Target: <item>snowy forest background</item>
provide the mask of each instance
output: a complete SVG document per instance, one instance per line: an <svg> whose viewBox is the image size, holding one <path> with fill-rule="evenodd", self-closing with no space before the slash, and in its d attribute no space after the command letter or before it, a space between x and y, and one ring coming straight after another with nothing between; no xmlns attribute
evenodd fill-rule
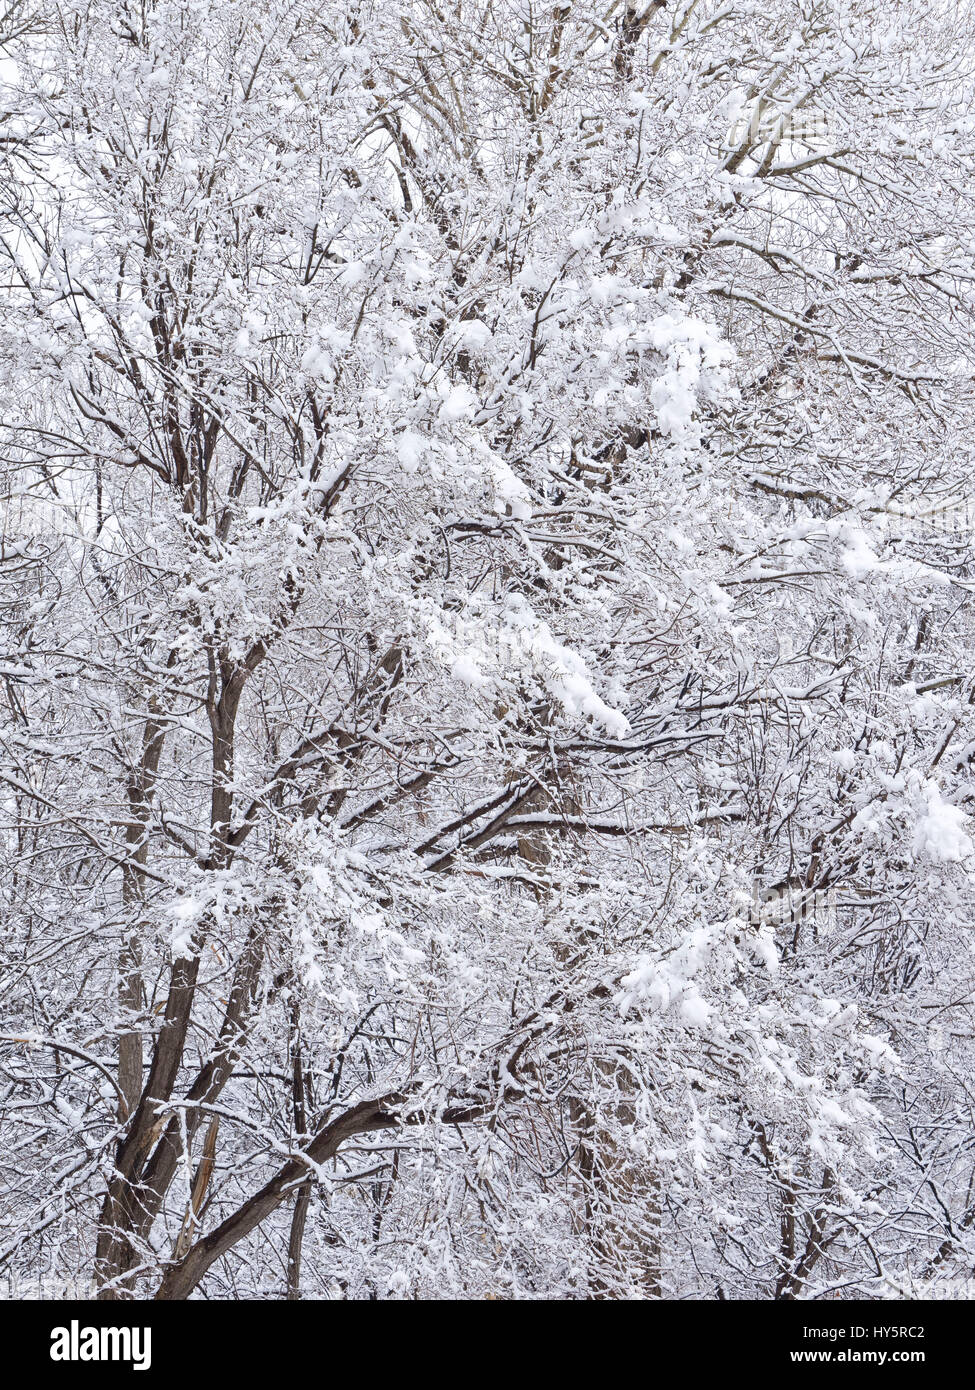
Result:
<svg viewBox="0 0 975 1390"><path fill-rule="evenodd" d="M0 614L0 1277L122 1298L739 1299L971 1297L975 1253L975 829L975 484L974 20L966 0L99 0L10 0L0 19Z"/></svg>

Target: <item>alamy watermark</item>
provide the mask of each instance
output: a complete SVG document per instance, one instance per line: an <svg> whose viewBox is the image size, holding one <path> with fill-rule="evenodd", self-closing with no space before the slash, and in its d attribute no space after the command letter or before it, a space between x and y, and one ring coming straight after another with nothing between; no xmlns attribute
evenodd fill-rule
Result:
<svg viewBox="0 0 975 1390"><path fill-rule="evenodd" d="M811 105L797 105L791 108L777 105L774 101L761 98L752 102L737 114L726 137L728 149L756 148L770 143L792 145L818 151L827 148L836 138L835 117Z"/></svg>
<svg viewBox="0 0 975 1390"><path fill-rule="evenodd" d="M90 1300L95 1297L96 1290L92 1279L81 1275L56 1277L46 1273L31 1275L7 1274L0 1276L0 1301L46 1301Z"/></svg>
<svg viewBox="0 0 975 1390"><path fill-rule="evenodd" d="M837 924L838 898L836 888L819 889L790 884L767 887L757 880L753 884L748 911L749 921L756 926L811 926L817 935L830 933Z"/></svg>
<svg viewBox="0 0 975 1390"><path fill-rule="evenodd" d="M939 533L946 536L970 539L975 538L975 497L957 496L934 499L921 498L903 502L890 500L883 509L883 515L889 518L892 525L906 537L930 539L932 533Z"/></svg>
<svg viewBox="0 0 975 1390"><path fill-rule="evenodd" d="M151 1327L84 1326L75 1318L66 1325L55 1327L51 1333L50 1359L54 1361L91 1362L131 1362L133 1370L140 1371L151 1368Z"/></svg>

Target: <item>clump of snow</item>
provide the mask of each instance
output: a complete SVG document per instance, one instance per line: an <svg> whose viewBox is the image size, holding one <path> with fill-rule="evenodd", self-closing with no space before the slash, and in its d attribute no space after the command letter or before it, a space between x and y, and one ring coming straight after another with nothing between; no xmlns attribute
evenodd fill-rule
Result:
<svg viewBox="0 0 975 1390"><path fill-rule="evenodd" d="M451 673L455 679L465 684L473 686L483 686L489 684L489 680L480 667L477 660L477 655L473 653L463 653L454 660L451 669Z"/></svg>
<svg viewBox="0 0 975 1390"><path fill-rule="evenodd" d="M975 847L966 829L970 818L957 807L944 800L936 784L928 782L926 789L926 810L915 825L912 849L917 856L925 856L937 862L959 861L967 857Z"/></svg>
<svg viewBox="0 0 975 1390"><path fill-rule="evenodd" d="M412 474L416 472L420 462L428 446L424 437L412 430L405 430L397 436L396 445L397 457L405 472Z"/></svg>
<svg viewBox="0 0 975 1390"><path fill-rule="evenodd" d="M882 566L876 554L870 545L866 534L861 530L852 530L849 536L850 544L841 557L843 565L852 578L858 579Z"/></svg>
<svg viewBox="0 0 975 1390"><path fill-rule="evenodd" d="M508 621L520 647L534 657L548 691L557 698L570 715L590 717L613 737L624 737L631 727L624 715L604 702L594 689L584 661L579 656L557 641L546 623L538 618L522 595L511 595L508 602Z"/></svg>
<svg viewBox="0 0 975 1390"><path fill-rule="evenodd" d="M516 519L531 520L532 512L529 490L504 460L492 451L489 455L488 465L490 470L495 495L494 510L502 515L508 512Z"/></svg>
<svg viewBox="0 0 975 1390"><path fill-rule="evenodd" d="M204 906L195 897L189 896L179 900L171 910L175 921L171 938L171 951L174 959L187 958L193 951L193 931L199 920Z"/></svg>
<svg viewBox="0 0 975 1390"><path fill-rule="evenodd" d="M711 1009L702 996L695 979L703 970L714 950L716 939L721 934L722 925L701 926L690 931L677 947L664 957L649 955L643 957L632 972L623 977L616 1003L623 1013L635 1005L660 1013L675 1009L680 1020L689 1027L702 1028L710 1021Z"/></svg>
<svg viewBox="0 0 975 1390"><path fill-rule="evenodd" d="M440 408L439 415L443 421L456 421L468 418L473 414L477 404L477 397L470 387L462 384L453 387L447 395Z"/></svg>
<svg viewBox="0 0 975 1390"><path fill-rule="evenodd" d="M493 336L488 326L479 319L475 318L461 322L458 334L458 346L473 351L480 351L487 347L493 341Z"/></svg>
<svg viewBox="0 0 975 1390"><path fill-rule="evenodd" d="M648 345L664 356L668 364L667 369L652 386L650 396L661 432L679 441L690 434L699 399L713 400L727 388L726 368L735 356L731 347L720 339L713 326L693 316L681 317L665 313L649 325L645 336Z"/></svg>

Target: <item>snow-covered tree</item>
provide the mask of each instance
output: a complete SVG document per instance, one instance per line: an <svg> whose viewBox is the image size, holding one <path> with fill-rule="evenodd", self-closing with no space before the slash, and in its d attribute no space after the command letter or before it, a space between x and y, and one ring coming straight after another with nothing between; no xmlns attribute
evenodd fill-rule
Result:
<svg viewBox="0 0 975 1390"><path fill-rule="evenodd" d="M220 0L53 0L3 20L0 396L4 513L0 558L3 967L0 989L0 1257L15 1271L95 1280L103 1297L603 1298L905 1297L970 1273L975 1257L972 910L975 905L972 455L975 232L970 11L942 0L701 0L559 4Z"/></svg>

